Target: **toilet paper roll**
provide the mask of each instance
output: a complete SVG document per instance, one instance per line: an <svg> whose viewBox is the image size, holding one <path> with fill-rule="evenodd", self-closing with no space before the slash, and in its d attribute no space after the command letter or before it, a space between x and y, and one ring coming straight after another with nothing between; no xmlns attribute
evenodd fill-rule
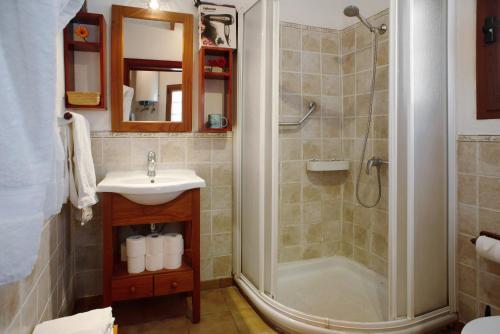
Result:
<svg viewBox="0 0 500 334"><path fill-rule="evenodd" d="M147 271L155 271L163 269L163 255L164 254L160 253L158 254L150 255L146 255L146 264L145 266Z"/></svg>
<svg viewBox="0 0 500 334"><path fill-rule="evenodd" d="M477 254L484 258L497 263L500 263L500 241L486 236L480 236L476 241L476 250Z"/></svg>
<svg viewBox="0 0 500 334"><path fill-rule="evenodd" d="M166 269L176 269L180 267L182 263L182 254L178 253L176 254L164 254L163 259L163 267Z"/></svg>
<svg viewBox="0 0 500 334"><path fill-rule="evenodd" d="M144 256L146 253L146 240L144 236L140 235L134 235L132 236L131 236L126 239L127 255L129 257L133 257Z"/></svg>
<svg viewBox="0 0 500 334"><path fill-rule="evenodd" d="M145 269L145 257L143 254L142 256L132 257L127 257L127 269L128 273L133 274L142 273Z"/></svg>
<svg viewBox="0 0 500 334"><path fill-rule="evenodd" d="M184 248L184 244L182 235L177 233L172 233L168 234L163 235L163 253L166 254L179 254L177 253L183 254Z"/></svg>
<svg viewBox="0 0 500 334"><path fill-rule="evenodd" d="M122 242L120 246L120 257L122 262L126 262L127 261L127 257L126 242Z"/></svg>
<svg viewBox="0 0 500 334"><path fill-rule="evenodd" d="M163 252L163 241L161 235L156 233L152 233L154 234L149 234L146 238L146 255L151 255L162 254Z"/></svg>

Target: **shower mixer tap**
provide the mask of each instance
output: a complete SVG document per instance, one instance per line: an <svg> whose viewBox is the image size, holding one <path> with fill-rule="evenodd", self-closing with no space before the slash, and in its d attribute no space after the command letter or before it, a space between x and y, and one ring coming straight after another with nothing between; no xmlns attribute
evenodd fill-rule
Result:
<svg viewBox="0 0 500 334"><path fill-rule="evenodd" d="M367 161L366 172L367 175L370 175L370 171L372 167L380 168L382 165L383 164L388 162L376 157L373 157Z"/></svg>

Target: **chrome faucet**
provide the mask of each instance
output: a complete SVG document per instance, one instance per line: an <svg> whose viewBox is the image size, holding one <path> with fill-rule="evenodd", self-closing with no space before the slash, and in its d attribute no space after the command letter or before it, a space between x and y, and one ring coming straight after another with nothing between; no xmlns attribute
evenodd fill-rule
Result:
<svg viewBox="0 0 500 334"><path fill-rule="evenodd" d="M155 152L151 151L148 154L148 168L147 175L150 177L155 177L156 175L156 156Z"/></svg>
<svg viewBox="0 0 500 334"><path fill-rule="evenodd" d="M388 163L377 157L373 157L367 161L366 172L367 175L370 175L370 171L372 167L375 167L379 169L382 165L384 163Z"/></svg>

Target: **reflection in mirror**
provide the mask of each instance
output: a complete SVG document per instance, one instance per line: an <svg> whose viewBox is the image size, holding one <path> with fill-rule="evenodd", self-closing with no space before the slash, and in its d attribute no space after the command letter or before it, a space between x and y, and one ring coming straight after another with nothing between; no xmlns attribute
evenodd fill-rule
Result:
<svg viewBox="0 0 500 334"><path fill-rule="evenodd" d="M146 20L130 18L124 18L124 68L123 113L123 121L174 122L182 122L182 67L183 45L183 24L163 21Z"/></svg>
<svg viewBox="0 0 500 334"><path fill-rule="evenodd" d="M154 66L148 67L148 60L140 60L144 65L134 66L125 71L124 100L124 116L123 121L159 121L182 122L182 69L178 68L166 67L155 70ZM134 60L129 59L125 59L126 64L125 69Z"/></svg>

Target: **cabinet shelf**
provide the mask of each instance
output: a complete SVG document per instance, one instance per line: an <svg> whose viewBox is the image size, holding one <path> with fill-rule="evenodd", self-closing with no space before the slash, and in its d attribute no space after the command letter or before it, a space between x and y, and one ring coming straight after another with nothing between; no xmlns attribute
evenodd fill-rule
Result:
<svg viewBox="0 0 500 334"><path fill-rule="evenodd" d="M230 78L231 74L227 72L205 72L204 74L206 79L217 79L224 80Z"/></svg>
<svg viewBox="0 0 500 334"><path fill-rule="evenodd" d="M200 66L199 73L199 99L198 114L199 132L212 133L224 133L232 130L233 116L233 62L234 50L229 48L201 47L199 51L199 62ZM208 113L219 114L228 120L226 128L210 128L207 123L208 119ZM211 66L210 62L221 58L226 61L220 67L225 68L225 72L209 72L205 71L205 66ZM216 95L220 93L220 97Z"/></svg>
<svg viewBox="0 0 500 334"><path fill-rule="evenodd" d="M181 267L174 269L164 269L156 271L144 271L140 273L134 274L129 274L127 270L127 263L125 262L115 263L113 267L113 271L112 275L113 279L117 279L134 277L138 277L163 274L183 272L192 272L193 268L185 261L183 260Z"/></svg>
<svg viewBox="0 0 500 334"><path fill-rule="evenodd" d="M67 42L67 47L69 51L74 51L93 52L100 52L100 43L94 42L71 41L70 41Z"/></svg>
<svg viewBox="0 0 500 334"><path fill-rule="evenodd" d="M64 29L64 55L65 77L65 92L72 91L87 91L89 89L100 93L100 100L99 104L94 106L81 105L70 104L66 93L65 95L65 105L67 109L104 110L106 107L106 52L105 48L106 42L106 24L103 15L93 13L79 12L68 24ZM74 40L74 29L77 24L92 26L96 26L89 30L96 33L89 42ZM80 55L76 52L89 52L96 53L97 57ZM79 63L83 59L86 66L75 67L75 63ZM82 82L87 79L89 82ZM81 72L86 70L86 74ZM97 72L93 73L94 69Z"/></svg>

